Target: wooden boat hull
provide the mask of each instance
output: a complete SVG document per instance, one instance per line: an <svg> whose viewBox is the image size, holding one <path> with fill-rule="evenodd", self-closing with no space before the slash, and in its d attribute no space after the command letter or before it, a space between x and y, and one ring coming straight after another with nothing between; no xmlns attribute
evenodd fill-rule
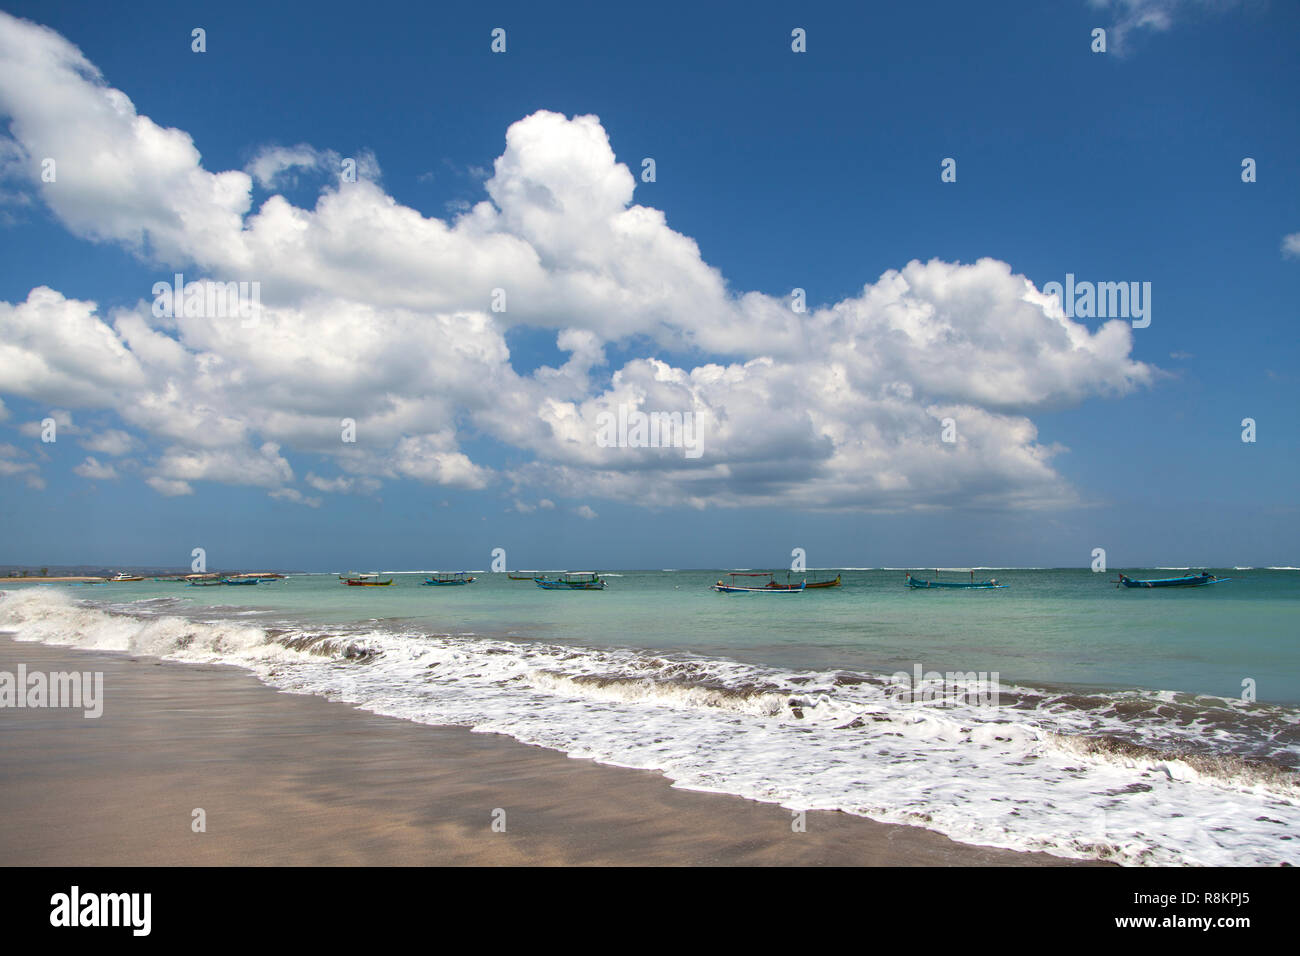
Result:
<svg viewBox="0 0 1300 956"><path fill-rule="evenodd" d="M527 575L519 576L507 574L507 579L515 581L534 581L536 580L535 576Z"/></svg>
<svg viewBox="0 0 1300 956"><path fill-rule="evenodd" d="M391 579L387 581L371 581L349 580L345 582L347 586L360 587L375 587L390 586L394 583Z"/></svg>
<svg viewBox="0 0 1300 956"><path fill-rule="evenodd" d="M422 582L423 586L458 586L473 583L475 579L472 577L456 580L446 580L426 579Z"/></svg>
<svg viewBox="0 0 1300 956"><path fill-rule="evenodd" d="M796 594L804 591L808 585L802 583L797 586L788 586L749 588L740 586L728 585L718 582L710 588L720 593L761 594Z"/></svg>
<svg viewBox="0 0 1300 956"><path fill-rule="evenodd" d="M804 586L808 589L814 589L838 587L841 585L841 576L837 574L836 578L830 581L814 582L806 582Z"/></svg>
<svg viewBox="0 0 1300 956"><path fill-rule="evenodd" d="M1127 588L1143 589L1158 588L1198 587L1221 583L1231 580L1206 574L1163 579L1133 579L1121 574L1118 583Z"/></svg>

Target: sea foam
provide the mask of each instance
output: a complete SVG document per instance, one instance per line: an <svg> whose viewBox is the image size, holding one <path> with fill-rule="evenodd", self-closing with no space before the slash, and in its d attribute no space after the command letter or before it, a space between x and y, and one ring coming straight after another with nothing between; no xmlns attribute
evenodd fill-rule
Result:
<svg viewBox="0 0 1300 956"><path fill-rule="evenodd" d="M253 621L210 608L187 612L178 600L102 606L45 590L1 593L0 627L27 641L244 667L274 688L346 701L378 714L505 735L581 758L660 772L681 788L731 793L796 809L838 810L883 821L925 826L967 843L1137 864L1251 865L1299 863L1300 794L1293 771L1274 760L1254 760L1203 747L1206 735L1227 746L1239 735L1294 739L1294 714L1223 702L1197 705L1207 724L1167 718L1170 710L1194 705L1176 695L1129 695L1138 706L1117 707L1115 696L1051 694L1033 688L1007 687L1004 706L902 704L898 677L834 671L781 670L724 659L413 631L377 622L309 628L291 620Z"/></svg>

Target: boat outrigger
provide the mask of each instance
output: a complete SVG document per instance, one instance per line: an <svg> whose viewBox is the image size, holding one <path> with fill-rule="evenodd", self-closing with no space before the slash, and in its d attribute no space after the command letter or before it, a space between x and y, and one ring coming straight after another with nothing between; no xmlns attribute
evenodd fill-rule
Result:
<svg viewBox="0 0 1300 956"><path fill-rule="evenodd" d="M1134 579L1120 573L1115 585L1130 588L1198 587L1230 581L1230 578L1220 578L1206 571L1202 571L1196 574L1172 578L1156 579Z"/></svg>
<svg viewBox="0 0 1300 956"><path fill-rule="evenodd" d="M798 584L778 584L772 572L732 572L728 575L732 579L730 584L719 580L710 588L720 593L794 594L803 592L807 586L806 581ZM759 587L750 587L735 584L736 577L768 577L769 581L766 585Z"/></svg>
<svg viewBox="0 0 1300 956"><path fill-rule="evenodd" d="M537 587L549 590L603 590L606 586L606 581L600 577L598 572L572 572L562 574L556 578L539 577L534 579Z"/></svg>
<svg viewBox="0 0 1300 956"><path fill-rule="evenodd" d="M424 580L423 585L428 586L449 586L466 585L474 582L476 579L462 571L451 574L440 573L433 577L428 577Z"/></svg>
<svg viewBox="0 0 1300 956"><path fill-rule="evenodd" d="M972 569L969 573L971 577L970 582L956 582L932 581L914 577L910 572L906 573L906 583L909 588L918 589L996 589L1007 588L1008 585L998 584L995 578L984 581L975 581ZM936 578L938 573L936 569Z"/></svg>

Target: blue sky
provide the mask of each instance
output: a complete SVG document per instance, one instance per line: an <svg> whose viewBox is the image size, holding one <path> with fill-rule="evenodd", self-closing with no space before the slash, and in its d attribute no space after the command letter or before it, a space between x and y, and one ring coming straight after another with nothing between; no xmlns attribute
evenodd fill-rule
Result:
<svg viewBox="0 0 1300 956"><path fill-rule="evenodd" d="M16 309L38 285L98 307L88 321L115 328L120 313L149 314L150 286L180 270L190 278L261 278L274 332L218 334L193 325L152 330L181 344L185 363L154 363L140 335L125 347L132 368L84 390L30 370L71 360L40 329L74 319L13 312L0 374L0 511L7 562L183 563L201 545L216 565L485 567L492 547L506 547L512 566L672 567L781 564L798 545L815 565L1086 565L1100 546L1113 566L1297 564L1297 258L1282 247L1300 228L1297 175L1300 10L1288 3L1079 3L911 4L869 12L845 4L539 8L527 4L411 10L387 4L269 10L260 5L4 4L1 9L49 28L103 74L87 90L120 89L138 116L191 137L202 175L251 169L275 147L311 146L313 161L249 181L243 228L274 195L312 216L340 157L373 157L365 200L347 211L341 238L320 215L306 228L345 245L393 207L451 223L478 202L497 206L490 223L465 240L467 263L485 263L481 305L420 226L406 243L360 251L352 278L338 252L297 263L269 227L253 251L230 252L225 225L156 237L150 225L204 205L167 184L185 158L130 152L109 120L61 100L58 56L29 58L1 104L14 148L4 152L1 300ZM1151 282L1153 320L1114 350L1059 352L1055 326L1008 291L1021 276L1039 290L1069 273L1082 280ZM621 368L643 405L715 416L699 467L642 449L573 449L564 442L552 403L572 402L584 424L626 395L610 383ZM884 274L916 260L908 302L940 324L909 326L907 342L867 305L839 321ZM72 193L40 182L37 160L57 141L63 182L93 167L94 144L117 144L120 164ZM630 204L663 212L640 246L619 245L601 230ZM321 346L340 381L275 366L286 345ZM568 327L600 355L558 383L536 370L570 360L556 335ZM523 245L542 271L499 317L485 303L494 284L514 290ZM361 420L361 447L338 450L312 436L346 413ZM817 373L847 355L852 394L841 401ZM659 396L640 364L652 357L685 377ZM58 442L41 443L31 424L57 411L71 417ZM419 373L403 360L439 348L439 335L465 344ZM961 441L938 446L938 409L952 407ZM708 364L734 369L728 385L690 377ZM349 329L317 333L327 317L363 313ZM1155 12L1166 28L1122 27L1129 15ZM807 290L808 314L784 313L793 287ZM637 177L625 204L612 163ZM1092 28L1108 29L1109 52L1090 52ZM384 334L394 347L349 369ZM222 381L199 385L194 369L215 364ZM942 158L957 159L957 182L939 182ZM508 31L505 54L489 51L493 27ZM790 51L792 28L807 30L807 53ZM1241 182L1242 158L1257 160L1258 182ZM640 182L642 157L655 158L657 181ZM207 52L190 51L194 26L207 30ZM1257 420L1258 441L1240 441L1244 417ZM787 332L824 343L821 351L783 339ZM1077 318L1091 336L1105 320ZM7 50L31 49L25 32Z"/></svg>

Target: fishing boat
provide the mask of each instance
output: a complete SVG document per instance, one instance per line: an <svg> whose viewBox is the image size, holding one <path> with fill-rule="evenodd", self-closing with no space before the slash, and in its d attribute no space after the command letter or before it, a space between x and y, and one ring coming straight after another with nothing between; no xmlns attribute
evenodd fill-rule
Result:
<svg viewBox="0 0 1300 956"><path fill-rule="evenodd" d="M805 589L811 589L828 588L839 587L841 584L841 575L837 574L833 580L825 581L809 581L805 582Z"/></svg>
<svg viewBox="0 0 1300 956"><path fill-rule="evenodd" d="M573 572L562 574L556 578L539 577L534 579L536 585L540 588L548 590L603 590L606 586L606 582L600 577L598 572Z"/></svg>
<svg viewBox="0 0 1300 956"><path fill-rule="evenodd" d="M144 580L143 576L129 574L126 572L119 572L109 578L109 582L119 583L124 582L139 582Z"/></svg>
<svg viewBox="0 0 1300 956"><path fill-rule="evenodd" d="M533 574L515 575L507 572L507 579L515 581L535 581L539 575Z"/></svg>
<svg viewBox="0 0 1300 956"><path fill-rule="evenodd" d="M387 579L381 579L378 574L357 574L343 579L346 586L388 586L392 585L393 581L391 577Z"/></svg>
<svg viewBox="0 0 1300 956"><path fill-rule="evenodd" d="M211 576L204 575L202 576L190 576L186 582L188 586L202 587L209 586L220 586L224 583L220 577L215 575Z"/></svg>
<svg viewBox="0 0 1300 956"><path fill-rule="evenodd" d="M222 578L220 582L224 585L244 586L249 585L258 585L259 579L255 577L233 576L235 577Z"/></svg>
<svg viewBox="0 0 1300 956"><path fill-rule="evenodd" d="M438 574L433 577L426 577L423 584L427 586L449 586L466 585L474 582L476 579L462 571L451 574Z"/></svg>
<svg viewBox="0 0 1300 956"><path fill-rule="evenodd" d="M802 581L798 584L779 584L771 572L733 572L728 574L732 581L726 584L720 579L710 588L720 593L751 593L774 594L790 594L803 592L808 585ZM742 584L737 584L735 578L768 577L770 581L765 585L758 587L749 587Z"/></svg>
<svg viewBox="0 0 1300 956"><path fill-rule="evenodd" d="M1007 588L1007 585L997 583L996 579L978 582L974 580L973 571L970 571L971 580L967 582L957 582L933 581L917 578L907 572L906 576L907 587L915 589L994 589Z"/></svg>
<svg viewBox="0 0 1300 956"><path fill-rule="evenodd" d="M1220 583L1231 580L1230 578L1220 578L1206 571L1202 571L1196 574L1164 579L1134 579L1120 573L1115 585L1129 588L1197 587Z"/></svg>

